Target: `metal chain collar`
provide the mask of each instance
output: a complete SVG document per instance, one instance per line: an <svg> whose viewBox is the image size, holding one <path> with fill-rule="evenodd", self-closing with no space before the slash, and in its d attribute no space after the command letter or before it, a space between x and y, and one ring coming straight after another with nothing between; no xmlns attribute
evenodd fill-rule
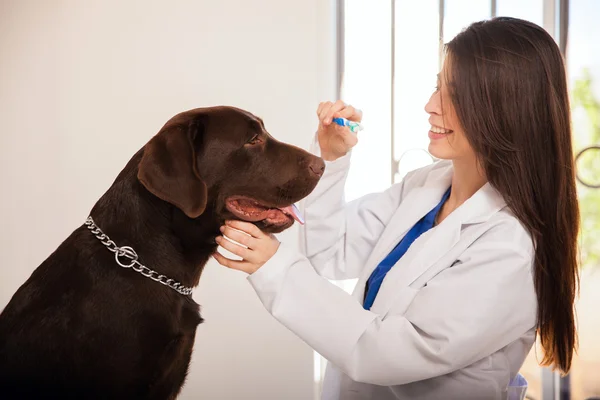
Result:
<svg viewBox="0 0 600 400"><path fill-rule="evenodd" d="M118 247L94 222L91 216L88 216L85 222L86 227L112 252L115 253L115 260L118 265L124 268L130 268L148 278L167 286L183 295L191 295L193 290L192 288L186 287L180 283L146 267L138 261L138 255L133 248L126 246ZM130 260L130 262L125 264L126 260L122 260L123 257Z"/></svg>

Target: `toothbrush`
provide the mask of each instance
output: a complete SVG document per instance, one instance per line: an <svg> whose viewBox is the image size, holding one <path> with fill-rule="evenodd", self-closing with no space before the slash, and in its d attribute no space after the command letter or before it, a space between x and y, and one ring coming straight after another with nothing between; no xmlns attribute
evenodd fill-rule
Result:
<svg viewBox="0 0 600 400"><path fill-rule="evenodd" d="M354 133L356 133L364 129L364 128L361 124L356 122L350 121L344 118L335 118L331 121L341 126L346 126Z"/></svg>

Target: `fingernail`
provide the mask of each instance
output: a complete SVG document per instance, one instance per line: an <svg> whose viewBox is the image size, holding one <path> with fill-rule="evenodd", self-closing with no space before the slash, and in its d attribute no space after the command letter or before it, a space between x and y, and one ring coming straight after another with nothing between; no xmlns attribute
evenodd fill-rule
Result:
<svg viewBox="0 0 600 400"><path fill-rule="evenodd" d="M217 243L221 242L222 238L221 240L221 236L219 236L215 238L215 240Z"/></svg>
<svg viewBox="0 0 600 400"><path fill-rule="evenodd" d="M222 232L225 230L225 226L221 226L220 229L221 233Z"/></svg>
<svg viewBox="0 0 600 400"><path fill-rule="evenodd" d="M325 123L329 124L330 122L331 124L331 118L330 120L329 118L325 120Z"/></svg>

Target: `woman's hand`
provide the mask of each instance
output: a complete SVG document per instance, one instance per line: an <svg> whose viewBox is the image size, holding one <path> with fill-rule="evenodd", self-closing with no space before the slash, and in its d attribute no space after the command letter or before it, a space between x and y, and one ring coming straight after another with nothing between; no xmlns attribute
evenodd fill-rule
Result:
<svg viewBox="0 0 600 400"><path fill-rule="evenodd" d="M346 127L340 126L332 122L333 118L341 117L356 122L361 122L362 118L362 111L356 109L352 106L346 104L340 100L334 103L330 102L323 102L319 104L317 111L319 122L318 135L318 139L321 150L321 156L324 160L331 161L343 156L353 147L357 144L358 139L356 134L352 132Z"/></svg>
<svg viewBox="0 0 600 400"><path fill-rule="evenodd" d="M267 262L276 252L280 243L273 235L264 233L253 224L247 222L237 221L226 221L225 225L221 227L222 234L238 243L233 243L222 236L216 238L217 243L222 247L234 254L241 257L244 260L238 261L229 259L216 252L213 255L217 262L224 266L251 274L255 272Z"/></svg>

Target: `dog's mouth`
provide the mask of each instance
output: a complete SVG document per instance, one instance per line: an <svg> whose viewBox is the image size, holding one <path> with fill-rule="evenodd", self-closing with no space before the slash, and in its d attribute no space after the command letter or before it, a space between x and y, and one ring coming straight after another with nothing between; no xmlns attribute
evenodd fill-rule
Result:
<svg viewBox="0 0 600 400"><path fill-rule="evenodd" d="M268 206L255 199L243 196L233 196L226 199L226 208L238 218L245 221L252 222L264 221L266 224L277 226L292 224L294 220L304 225L304 220L297 207L293 204L281 207L274 207Z"/></svg>

